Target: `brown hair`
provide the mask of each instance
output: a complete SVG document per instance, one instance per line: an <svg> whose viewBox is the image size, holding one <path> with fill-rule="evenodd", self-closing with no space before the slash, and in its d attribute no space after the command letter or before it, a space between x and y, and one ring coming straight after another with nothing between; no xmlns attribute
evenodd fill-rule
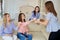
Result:
<svg viewBox="0 0 60 40"><path fill-rule="evenodd" d="M9 13L4 13L3 17L4 15L3 19L4 25L6 28L7 22L7 15L9 15Z"/></svg>
<svg viewBox="0 0 60 40"><path fill-rule="evenodd" d="M25 14L24 13L20 13L18 17L18 22L24 22L22 20L22 16L20 15L24 15L25 17ZM25 22L26 22L25 18L24 21Z"/></svg>
<svg viewBox="0 0 60 40"><path fill-rule="evenodd" d="M48 11L53 13L55 17L56 16L57 18L57 14L54 8L53 2L51 1L47 1L45 4L45 6Z"/></svg>
<svg viewBox="0 0 60 40"><path fill-rule="evenodd" d="M36 6L34 11L33 12L36 17L36 8L38 8L38 12L39 14L40 10L39 6Z"/></svg>

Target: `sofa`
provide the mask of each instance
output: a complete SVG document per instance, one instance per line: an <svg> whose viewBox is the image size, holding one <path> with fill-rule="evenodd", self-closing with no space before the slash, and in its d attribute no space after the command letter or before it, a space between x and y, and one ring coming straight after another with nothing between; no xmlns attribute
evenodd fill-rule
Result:
<svg viewBox="0 0 60 40"><path fill-rule="evenodd" d="M32 34L33 38L32 40L48 40L49 33L46 32L46 27L40 24L40 25L34 23L30 23L32 24L29 24L28 28L29 26L29 33ZM0 21L0 26L2 22L3 21ZM16 20L14 23L17 25ZM15 36L17 32L14 32ZM1 40L2 40L1 36L0 39ZM17 40L19 40L18 38Z"/></svg>
<svg viewBox="0 0 60 40"><path fill-rule="evenodd" d="M29 33L32 34L33 37L32 40L48 40L49 33L48 32L46 32L46 26L43 25L41 24L39 25L39 24L36 24L32 22L32 23L30 23L28 27L29 27ZM15 21L16 22L16 21ZM15 23L16 24L16 23Z"/></svg>

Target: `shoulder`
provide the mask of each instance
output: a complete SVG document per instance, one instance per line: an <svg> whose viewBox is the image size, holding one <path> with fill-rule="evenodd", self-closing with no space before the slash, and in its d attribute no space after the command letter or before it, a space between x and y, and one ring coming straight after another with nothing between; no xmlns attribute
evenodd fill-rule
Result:
<svg viewBox="0 0 60 40"><path fill-rule="evenodd" d="M16 26L17 24L14 22L10 22L11 27L12 26Z"/></svg>
<svg viewBox="0 0 60 40"><path fill-rule="evenodd" d="M52 16L52 14L53 13L49 12L48 11L47 16Z"/></svg>
<svg viewBox="0 0 60 40"><path fill-rule="evenodd" d="M25 22L27 25L29 21L26 21L28 22Z"/></svg>
<svg viewBox="0 0 60 40"><path fill-rule="evenodd" d="M25 22L24 21L24 25L28 25L29 23L29 21Z"/></svg>
<svg viewBox="0 0 60 40"><path fill-rule="evenodd" d="M46 19L50 20L52 16L52 13L48 12L46 15Z"/></svg>
<svg viewBox="0 0 60 40"><path fill-rule="evenodd" d="M33 14L34 14L34 11L30 12Z"/></svg>
<svg viewBox="0 0 60 40"><path fill-rule="evenodd" d="M10 22L10 24L14 24L14 22Z"/></svg>
<svg viewBox="0 0 60 40"><path fill-rule="evenodd" d="M32 10L31 15L34 16L34 12Z"/></svg>
<svg viewBox="0 0 60 40"><path fill-rule="evenodd" d="M18 25L22 23L20 22L18 22Z"/></svg>
<svg viewBox="0 0 60 40"><path fill-rule="evenodd" d="M52 13L48 12L47 15L50 15Z"/></svg>
<svg viewBox="0 0 60 40"><path fill-rule="evenodd" d="M20 23L21 25L21 22L17 22Z"/></svg>
<svg viewBox="0 0 60 40"><path fill-rule="evenodd" d="M40 15L40 12L37 14Z"/></svg>

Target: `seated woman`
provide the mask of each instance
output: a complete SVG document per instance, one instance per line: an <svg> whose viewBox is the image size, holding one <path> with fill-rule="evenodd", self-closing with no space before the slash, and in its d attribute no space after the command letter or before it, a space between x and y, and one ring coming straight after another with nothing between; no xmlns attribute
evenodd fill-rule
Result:
<svg viewBox="0 0 60 40"><path fill-rule="evenodd" d="M31 17L28 19L30 20L34 18L39 19L40 15L40 10L39 6L36 6L33 12L32 13Z"/></svg>
<svg viewBox="0 0 60 40"><path fill-rule="evenodd" d="M13 34L13 30L17 30L17 29L16 25L12 22L11 23L10 15L7 13L6 12L3 16L3 23L1 27L0 28L0 36L2 36L2 39L5 40L15 40L12 38Z"/></svg>
<svg viewBox="0 0 60 40"><path fill-rule="evenodd" d="M21 40L27 40L25 39L30 40L32 40L32 36L33 35L29 34L29 30L28 27L29 23L30 23L36 19L31 20L26 22L25 18L25 14L24 13L20 13L18 19L18 30L17 37Z"/></svg>

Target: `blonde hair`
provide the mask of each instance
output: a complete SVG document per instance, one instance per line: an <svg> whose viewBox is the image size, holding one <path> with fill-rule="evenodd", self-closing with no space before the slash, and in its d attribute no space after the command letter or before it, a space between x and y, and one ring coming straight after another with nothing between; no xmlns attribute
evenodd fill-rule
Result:
<svg viewBox="0 0 60 40"><path fill-rule="evenodd" d="M9 15L9 13L5 13L3 16L3 21L5 28L7 24L7 15Z"/></svg>

